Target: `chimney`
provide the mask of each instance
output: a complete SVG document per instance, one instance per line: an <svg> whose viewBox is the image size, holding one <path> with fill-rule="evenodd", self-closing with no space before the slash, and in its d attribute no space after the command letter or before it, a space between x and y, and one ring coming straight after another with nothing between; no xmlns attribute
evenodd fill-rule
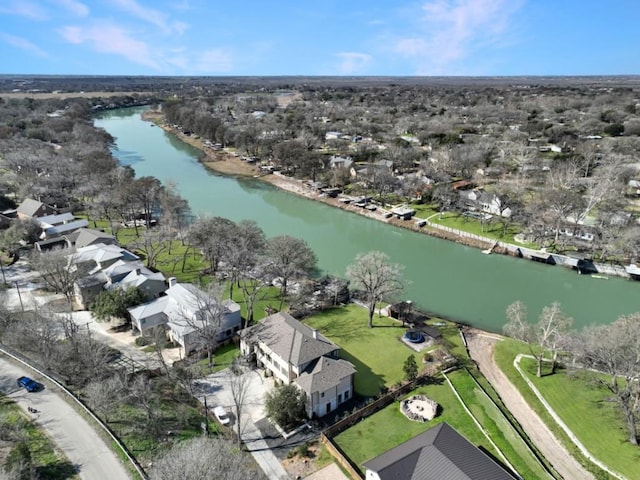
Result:
<svg viewBox="0 0 640 480"><path fill-rule="evenodd" d="M312 329L312 333L313 339L317 340L318 338L318 331L316 329Z"/></svg>
<svg viewBox="0 0 640 480"><path fill-rule="evenodd" d="M169 288L171 288L177 284L177 280L176 277L170 277L168 280L168 284Z"/></svg>
<svg viewBox="0 0 640 480"><path fill-rule="evenodd" d="M138 267L135 271L136 275L141 275L141 269L139 268Z"/></svg>

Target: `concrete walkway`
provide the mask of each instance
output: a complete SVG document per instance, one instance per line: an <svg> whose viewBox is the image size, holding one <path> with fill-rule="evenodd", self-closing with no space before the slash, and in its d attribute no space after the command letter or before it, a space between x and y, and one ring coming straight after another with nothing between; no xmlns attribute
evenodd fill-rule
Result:
<svg viewBox="0 0 640 480"><path fill-rule="evenodd" d="M257 422L265 418L264 405L265 394L273 387L273 380L262 376L259 371L247 370L244 375L248 383L247 394L241 421L241 439L269 480L281 480L290 478L280 461L270 449L256 425ZM230 371L226 369L210 375L199 381L199 392L198 399L203 403L206 396L208 406L212 409L215 406L222 406L232 415L234 408L234 403L229 384ZM232 427L235 432L237 419L233 418Z"/></svg>

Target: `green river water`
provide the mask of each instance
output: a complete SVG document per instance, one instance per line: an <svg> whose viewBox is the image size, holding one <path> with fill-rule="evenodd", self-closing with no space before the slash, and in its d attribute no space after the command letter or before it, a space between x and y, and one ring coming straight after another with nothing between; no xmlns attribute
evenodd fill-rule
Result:
<svg viewBox="0 0 640 480"><path fill-rule="evenodd" d="M564 311L575 319L574 326L579 327L595 323L610 323L619 315L640 311L640 282L617 278L597 279L567 269L499 255L486 255L477 250L386 224L281 191L258 180L231 178L208 172L198 161L199 152L161 129L141 120L141 107L104 112L94 122L117 139L113 153L121 162L133 166L138 177L152 175L164 182L174 181L181 195L189 201L193 213L224 216L236 221L247 219L255 220L269 236L288 234L305 239L316 253L322 272L343 276L347 266L360 251L379 250L386 252L394 262L404 265L404 274L409 283L405 297L427 311L492 331L500 331L505 319L505 308L514 301L522 300L527 306L531 316L537 316L545 305L558 301Z"/></svg>

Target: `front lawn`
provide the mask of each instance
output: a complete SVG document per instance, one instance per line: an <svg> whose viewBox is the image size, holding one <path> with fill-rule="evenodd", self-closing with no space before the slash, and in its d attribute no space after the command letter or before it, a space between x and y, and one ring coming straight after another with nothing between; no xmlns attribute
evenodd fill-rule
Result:
<svg viewBox="0 0 640 480"><path fill-rule="evenodd" d="M354 304L337 308L318 313L304 320L307 325L316 329L340 347L340 357L352 362L357 371L355 378L355 390L357 394L367 397L377 395L383 387L389 387L404 380L403 365L408 355L413 355L418 365L422 365L422 355L409 348L400 339L406 330L396 320L386 317L374 318L374 328L367 328L367 310Z"/></svg>
<svg viewBox="0 0 640 480"><path fill-rule="evenodd" d="M491 445L466 413L450 387L442 378L438 377L436 383L420 387L409 394L405 398L415 394L423 394L436 401L440 407L440 414L432 421L423 423L409 420L401 413L398 401L394 402L378 412L361 421L338 435L333 439L353 462L361 468L363 463L412 438L430 428L445 421L455 428L473 444L482 446L494 455L496 454Z"/></svg>

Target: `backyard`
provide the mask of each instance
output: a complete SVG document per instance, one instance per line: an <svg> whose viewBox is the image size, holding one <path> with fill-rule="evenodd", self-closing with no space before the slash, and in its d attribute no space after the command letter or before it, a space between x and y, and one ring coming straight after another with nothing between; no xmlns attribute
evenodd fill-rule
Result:
<svg viewBox="0 0 640 480"><path fill-rule="evenodd" d="M390 387L404 380L403 365L408 356L413 355L417 364L422 365L422 356L430 349L426 349L419 353L414 351L400 340L406 329L400 322L388 317L374 317L374 328L367 328L367 310L355 304L351 304L318 313L304 320L307 325L316 329L339 346L341 358L349 361L356 367L355 384L356 393L365 397L376 396L383 387Z"/></svg>
<svg viewBox="0 0 640 480"><path fill-rule="evenodd" d="M423 394L438 403L440 407L440 413L434 420L425 423L412 421L407 418L401 413L398 401L394 402L376 413L362 420L353 426L336 436L333 440L360 469L363 463L404 442L424 431L442 422L447 422L465 436L473 445L481 445L486 448L495 456L497 453L475 425L472 420L465 412L462 406L447 383L439 375L432 384L419 387L404 398L417 394Z"/></svg>

